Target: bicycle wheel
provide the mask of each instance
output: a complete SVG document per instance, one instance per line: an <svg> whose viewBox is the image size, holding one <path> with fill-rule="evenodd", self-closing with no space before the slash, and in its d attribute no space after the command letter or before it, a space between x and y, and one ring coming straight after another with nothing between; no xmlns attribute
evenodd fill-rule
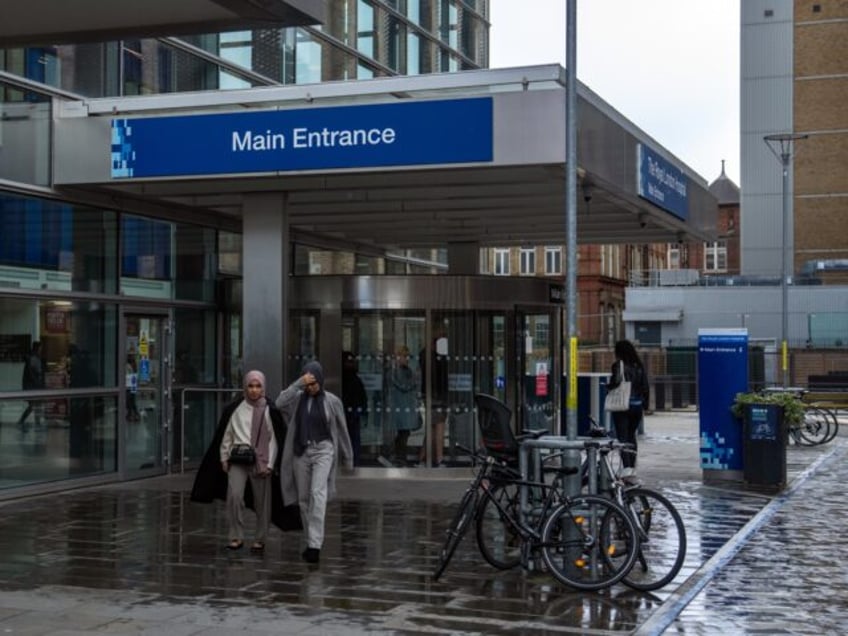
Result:
<svg viewBox="0 0 848 636"><path fill-rule="evenodd" d="M446 568L456 549L467 530L474 514L477 500L477 483L473 487L468 489L463 496L457 511L446 534L445 542L439 554L439 562L433 576L434 580L438 579Z"/></svg>
<svg viewBox="0 0 848 636"><path fill-rule="evenodd" d="M837 410L830 408L819 407L827 414L830 425L828 435L823 439L821 443L826 443L835 438L838 433L839 427L838 413Z"/></svg>
<svg viewBox="0 0 848 636"><path fill-rule="evenodd" d="M831 426L829 414L826 410L816 407L807 407L804 412L804 421L798 425L800 438L805 445L815 445L823 443L829 439Z"/></svg>
<svg viewBox="0 0 848 636"><path fill-rule="evenodd" d="M636 563L622 581L630 587L642 591L650 591L662 588L676 577L684 562L687 544L685 529L681 516L672 503L659 492L646 488L636 487L624 491L625 504L634 519L640 539Z"/></svg>
<svg viewBox="0 0 848 636"><path fill-rule="evenodd" d="M608 499L593 495L582 495L573 498L556 508L548 517L543 527L541 548L544 562L557 580L578 590L593 591L606 588L620 581L629 571L635 563L638 547L638 533L628 513L616 503Z"/></svg>
<svg viewBox="0 0 848 636"><path fill-rule="evenodd" d="M495 486L485 492L480 502L476 522L476 536L479 549L485 560L496 568L503 570L514 568L521 563L521 553L522 539L507 517L517 519L520 503L520 490L517 484L506 482Z"/></svg>

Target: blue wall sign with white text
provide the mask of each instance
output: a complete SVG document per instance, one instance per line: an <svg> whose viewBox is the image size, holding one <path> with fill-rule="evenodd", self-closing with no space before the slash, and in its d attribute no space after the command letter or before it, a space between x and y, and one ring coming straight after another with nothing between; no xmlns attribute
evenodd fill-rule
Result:
<svg viewBox="0 0 848 636"><path fill-rule="evenodd" d="M637 144L637 187L638 195L671 213L683 220L688 220L688 177L678 168L643 144Z"/></svg>
<svg viewBox="0 0 848 636"><path fill-rule="evenodd" d="M112 120L111 175L113 179L376 167L450 163L488 162L493 160L493 103L490 97L481 98L427 101L217 114L205 114Z"/></svg>

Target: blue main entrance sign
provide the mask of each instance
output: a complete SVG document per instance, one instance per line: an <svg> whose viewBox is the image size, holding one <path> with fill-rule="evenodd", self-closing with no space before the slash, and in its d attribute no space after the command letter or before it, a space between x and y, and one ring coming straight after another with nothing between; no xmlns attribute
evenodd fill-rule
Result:
<svg viewBox="0 0 848 636"><path fill-rule="evenodd" d="M111 178L116 179L151 177L204 175L479 162L490 162L493 158L493 113L492 98L479 98L267 111L140 118L112 119Z"/></svg>
<svg viewBox="0 0 848 636"><path fill-rule="evenodd" d="M741 424L733 415L730 410L737 393L748 391L748 335L746 329L729 328L725 329L700 329L698 335L698 401L700 417L700 445L701 467L705 470L743 470L742 448L743 432Z"/></svg>

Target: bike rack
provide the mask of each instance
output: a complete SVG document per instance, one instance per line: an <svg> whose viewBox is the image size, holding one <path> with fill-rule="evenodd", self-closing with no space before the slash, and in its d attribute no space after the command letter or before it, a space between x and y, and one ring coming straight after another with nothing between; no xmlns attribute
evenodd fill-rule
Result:
<svg viewBox="0 0 848 636"><path fill-rule="evenodd" d="M533 481L540 482L542 478L542 464L540 451L544 449L574 451L574 465L580 468L579 451L586 450L589 469L589 494L597 494L597 477L598 445L589 443L598 439L584 436L573 440L562 436L547 435L534 439L527 439L520 442L519 449L519 469L522 481ZM527 514L530 509L530 486L522 483L519 487L520 508L519 512L521 523L527 523ZM581 477L579 473L575 475L577 486L574 492L566 493L570 496L579 495ZM534 458L532 479L530 473L530 455L532 451ZM529 569L530 563L522 564ZM522 554L522 559L526 561L526 556Z"/></svg>

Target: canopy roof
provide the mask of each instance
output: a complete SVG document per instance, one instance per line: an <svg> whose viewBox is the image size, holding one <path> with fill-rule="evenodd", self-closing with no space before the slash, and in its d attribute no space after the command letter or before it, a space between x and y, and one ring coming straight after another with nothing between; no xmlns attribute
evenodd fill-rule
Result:
<svg viewBox="0 0 848 636"><path fill-rule="evenodd" d="M477 242L482 246L530 244L561 244L565 242L565 71L559 64L542 66L253 89L84 100L80 103L65 102L57 113L54 174L57 186L124 204L141 204L174 216L215 223L239 222L251 194L284 193L291 232L321 240L379 250L438 246L457 241ZM109 176L108 135L113 118L135 118L400 103L422 100L459 100L488 96L494 101L494 160L489 162L319 170L294 170L265 173L114 179ZM579 160L578 241L584 243L646 243L712 239L717 207L706 181L582 84L578 91L578 154ZM661 207L639 193L639 149L643 145L688 181L688 210L684 217Z"/></svg>

